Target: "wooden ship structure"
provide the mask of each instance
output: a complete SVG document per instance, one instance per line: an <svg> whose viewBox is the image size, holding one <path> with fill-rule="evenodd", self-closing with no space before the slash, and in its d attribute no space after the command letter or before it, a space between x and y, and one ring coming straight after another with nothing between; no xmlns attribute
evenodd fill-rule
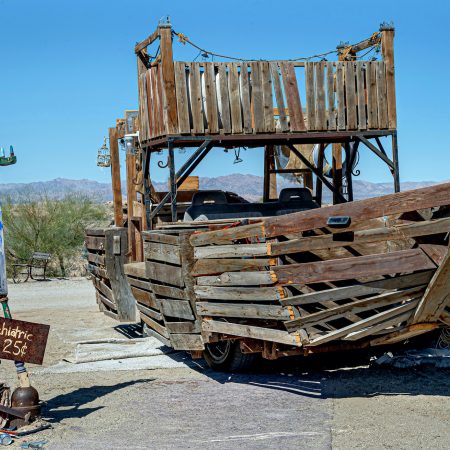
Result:
<svg viewBox="0 0 450 450"><path fill-rule="evenodd" d="M127 112L109 131L109 153L101 164L111 167L114 204L114 226L107 229L86 229L87 264L95 286L100 310L120 321L142 321L146 332L174 349L190 351L193 357L204 357L211 366L221 370L242 368L260 356L269 359L292 355L354 349L397 343L450 324L450 183L400 193L394 63L394 28L384 23L379 31L355 45L343 44L337 48L335 61L319 57L294 60L252 61L224 58L211 62L213 53L203 50L165 21L147 39L136 45L139 109ZM193 172L206 157L218 150L264 147L264 201L251 204L232 192L200 190ZM382 160L392 174L395 194L353 202L353 181L358 153L365 151ZM168 162L157 162L168 171L168 189L162 193L155 190L150 171L150 160L164 155ZM206 61L173 61L174 40L198 48ZM122 197L118 146L126 148L126 206ZM301 183L277 194L276 174L290 174ZM186 148L186 161L175 168L175 150ZM334 205L323 205L323 188L331 190ZM290 162L281 167L278 157L283 152ZM326 161L325 148L332 150L332 163ZM371 51L380 58L364 58Z"/></svg>

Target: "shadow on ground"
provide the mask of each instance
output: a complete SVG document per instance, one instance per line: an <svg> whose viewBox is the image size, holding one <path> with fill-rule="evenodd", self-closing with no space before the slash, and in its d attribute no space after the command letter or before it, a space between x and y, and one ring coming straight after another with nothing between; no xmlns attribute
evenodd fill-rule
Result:
<svg viewBox="0 0 450 450"><path fill-rule="evenodd" d="M141 379L121 383L114 385L98 385L85 388L79 388L71 392L59 395L47 401L44 406L43 410L43 414L48 421L52 423L60 422L61 420L69 418L82 418L98 410L103 408L103 406L93 407L82 407L88 404L99 398L107 395L118 390L126 388L130 386L151 381L153 379Z"/></svg>

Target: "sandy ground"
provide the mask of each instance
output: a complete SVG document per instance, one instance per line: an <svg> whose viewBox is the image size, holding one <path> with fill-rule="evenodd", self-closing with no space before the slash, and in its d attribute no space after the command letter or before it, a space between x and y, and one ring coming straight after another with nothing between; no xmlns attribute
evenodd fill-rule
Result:
<svg viewBox="0 0 450 450"><path fill-rule="evenodd" d="M124 334L139 337L134 326L122 326L97 311L93 289L89 281L81 279L10 285L10 305L14 318L50 324L51 330L44 365L30 367L32 381L45 402L44 415L53 425L53 429L39 433L33 439L48 438L47 449L234 449L239 447L247 449L378 449L382 448L409 449L447 449L450 441L449 370L427 369L405 370L367 367L364 357L358 364L338 357L318 360L287 359L264 364L253 374L221 374L209 370L202 361L192 361L186 354L178 352L141 360L140 366L124 359L100 371L75 371L75 366L60 361L73 352L77 341L96 339L125 338ZM9 361L3 361L0 367L1 379L15 385L14 365ZM144 367L140 370L129 370L130 367ZM55 370L63 365L64 371Z"/></svg>

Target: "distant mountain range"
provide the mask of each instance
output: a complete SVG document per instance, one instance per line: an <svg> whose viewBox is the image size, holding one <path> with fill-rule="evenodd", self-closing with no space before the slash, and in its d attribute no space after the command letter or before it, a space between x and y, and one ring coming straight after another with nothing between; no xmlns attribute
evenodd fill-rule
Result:
<svg viewBox="0 0 450 450"><path fill-rule="evenodd" d="M43 194L55 199L60 199L67 195L76 194L88 196L97 202L104 202L112 200L111 184L86 179L76 180L58 178L50 181L26 183L12 183L0 184L0 197L11 197L14 201L19 202L23 199L38 196ZM262 198L263 178L259 176L247 174L232 174L218 177L200 177L200 189L220 189L237 193L251 201L258 201ZM354 195L355 199L369 198L388 194L393 192L393 183L375 183L354 179ZM430 181L406 182L401 183L402 190L409 190L432 185L438 183ZM278 189L295 185L291 181L278 177ZM167 182L155 183L156 190L167 191ZM331 197L329 191L324 187L324 200L329 202ZM123 188L124 197L127 189Z"/></svg>

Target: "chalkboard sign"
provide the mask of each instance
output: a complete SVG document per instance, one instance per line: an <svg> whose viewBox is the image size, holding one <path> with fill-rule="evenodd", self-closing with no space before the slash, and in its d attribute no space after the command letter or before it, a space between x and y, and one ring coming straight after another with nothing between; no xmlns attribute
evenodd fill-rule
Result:
<svg viewBox="0 0 450 450"><path fill-rule="evenodd" d="M0 359L4 359L20 361L37 364L42 364L48 337L50 325L48 325L10 319L0 318Z"/></svg>

